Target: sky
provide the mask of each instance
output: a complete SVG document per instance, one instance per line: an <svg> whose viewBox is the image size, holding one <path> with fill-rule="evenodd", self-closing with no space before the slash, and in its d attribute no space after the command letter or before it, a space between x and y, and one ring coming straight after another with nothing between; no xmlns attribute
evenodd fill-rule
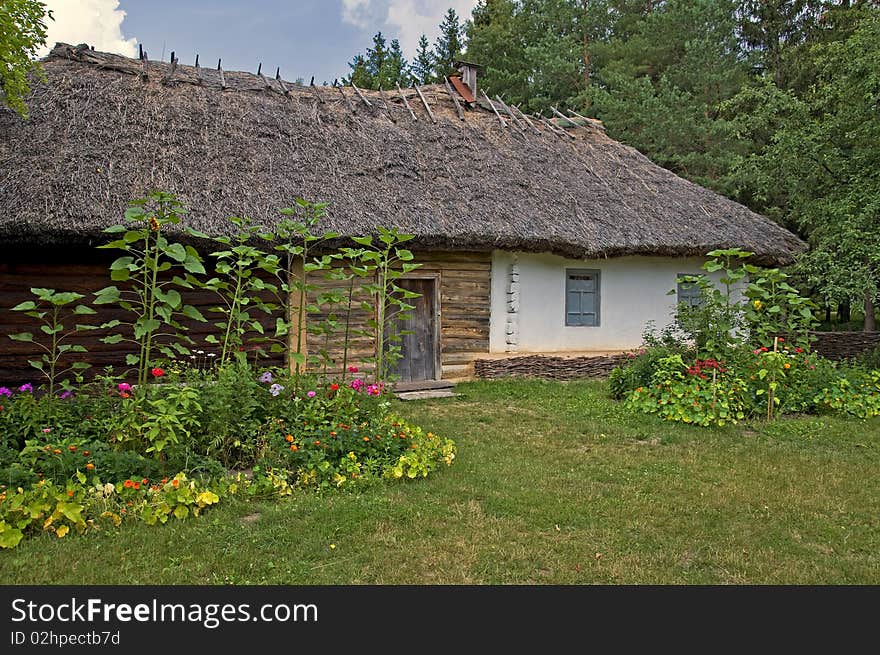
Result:
<svg viewBox="0 0 880 655"><path fill-rule="evenodd" d="M398 38L408 58L412 58L421 34L425 33L433 45L438 33L437 28L448 8L454 8L464 22L477 0L249 0L245 2L237 0L42 0L53 13L54 21L48 21L47 48L40 54L44 55L58 41L74 44L87 43L96 49L136 57L140 43L151 59L168 61L172 50L182 64L193 64L197 53L203 66L215 66L220 58L224 69L255 71L259 63L272 75L278 66L286 80L315 78L315 84L332 81L350 73L348 61L372 45L372 35L381 30L388 40Z"/></svg>

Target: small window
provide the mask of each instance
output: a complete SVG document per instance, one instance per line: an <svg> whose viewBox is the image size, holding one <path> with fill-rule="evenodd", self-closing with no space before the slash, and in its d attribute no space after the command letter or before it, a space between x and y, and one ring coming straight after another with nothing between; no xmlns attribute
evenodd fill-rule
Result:
<svg viewBox="0 0 880 655"><path fill-rule="evenodd" d="M694 281L677 281L677 300L679 304L683 304L688 308L699 308L702 304L702 298L700 286ZM687 278L691 280L700 276L689 274L679 274L678 279Z"/></svg>
<svg viewBox="0 0 880 655"><path fill-rule="evenodd" d="M565 326L599 326L599 311L600 305L599 286L600 274L599 270L583 269L566 269L566 278Z"/></svg>

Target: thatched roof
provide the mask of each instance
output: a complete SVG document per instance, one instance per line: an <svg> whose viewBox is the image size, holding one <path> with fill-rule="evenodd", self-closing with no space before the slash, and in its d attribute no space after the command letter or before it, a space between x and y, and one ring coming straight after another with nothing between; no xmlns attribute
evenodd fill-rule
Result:
<svg viewBox="0 0 880 655"><path fill-rule="evenodd" d="M211 234L227 230L226 216L247 216L268 225L279 218L278 208L291 205L294 197L331 202L325 227L349 235L367 234L379 224L415 234L419 247L437 249L548 251L581 259L630 254L701 255L713 248L740 246L756 252L762 260L784 263L805 246L794 235L741 205L659 168L636 150L608 138L595 122L563 129L535 121L517 126L498 104L505 126L487 105L466 107L461 121L445 85L420 87L437 120L433 123L414 89L405 90L415 121L397 91L363 93L372 106L368 108L352 88L305 87L253 74L141 61L59 43L43 63L48 82L36 82L28 102L30 118L24 121L10 111L0 109L0 244L92 242L104 227L119 222L128 201L155 189L177 193L189 208L189 224Z"/></svg>

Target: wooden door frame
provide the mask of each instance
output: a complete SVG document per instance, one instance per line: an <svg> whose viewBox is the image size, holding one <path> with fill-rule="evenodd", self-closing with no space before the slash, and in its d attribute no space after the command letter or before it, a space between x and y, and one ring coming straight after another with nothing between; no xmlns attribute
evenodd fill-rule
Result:
<svg viewBox="0 0 880 655"><path fill-rule="evenodd" d="M441 291L442 277L440 272L424 272L414 271L405 274L399 280L413 279L414 280L434 280L434 295L431 309L434 317L434 332L433 336L436 346L434 356L434 380L442 380L442 357L441 326Z"/></svg>

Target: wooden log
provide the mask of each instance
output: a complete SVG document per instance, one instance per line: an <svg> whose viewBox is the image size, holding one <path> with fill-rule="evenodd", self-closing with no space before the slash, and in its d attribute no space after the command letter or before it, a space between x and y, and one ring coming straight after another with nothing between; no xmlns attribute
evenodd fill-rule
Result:
<svg viewBox="0 0 880 655"><path fill-rule="evenodd" d="M299 344L300 352L307 352L307 332L308 315L299 305L299 294L296 289L297 285L306 280L302 259L297 258L291 268L288 281L290 292L288 296L288 321L289 325L288 340L288 353L298 353L297 347ZM292 373L297 372L297 364L289 356L288 361L288 370ZM300 365L299 370L304 371L306 367Z"/></svg>
<svg viewBox="0 0 880 655"><path fill-rule="evenodd" d="M218 67L217 69L219 74L221 86L221 90L226 90L227 86L224 73L221 64L221 59L218 59Z"/></svg>
<svg viewBox="0 0 880 655"><path fill-rule="evenodd" d="M516 126L521 132L525 129L521 123L513 113L509 106L506 105L500 97L501 96L496 95L497 100Z"/></svg>
<svg viewBox="0 0 880 655"><path fill-rule="evenodd" d="M381 87L380 84L378 90L384 109L392 122L396 123L396 120L393 115L388 104L386 96L384 91Z"/></svg>
<svg viewBox="0 0 880 655"><path fill-rule="evenodd" d="M583 129L589 133L591 130L587 127L579 123L574 121L570 118L565 116L554 107L551 106L551 110L555 115L574 127Z"/></svg>
<svg viewBox="0 0 880 655"><path fill-rule="evenodd" d="M506 123L491 100L486 94L484 90L480 89L484 99L489 104L502 126L502 127L506 127Z"/></svg>
<svg viewBox="0 0 880 655"><path fill-rule="evenodd" d="M167 75L163 79L162 83L166 85L171 83L177 67L178 61L173 52L172 53L171 60L170 69Z"/></svg>
<svg viewBox="0 0 880 655"><path fill-rule="evenodd" d="M539 119L545 126L558 136L565 136L571 139L576 139L576 137L565 130L558 127L548 120L542 116L536 114L535 117Z"/></svg>
<svg viewBox="0 0 880 655"><path fill-rule="evenodd" d="M314 76L312 76L309 86L317 100L318 100L319 104L324 104L324 100L319 93L314 83Z"/></svg>
<svg viewBox="0 0 880 655"><path fill-rule="evenodd" d="M352 81L351 85L355 92L368 108L372 108L373 105L368 100L363 94L359 88Z"/></svg>
<svg viewBox="0 0 880 655"><path fill-rule="evenodd" d="M284 95L289 96L290 92L288 88L285 84L280 75L280 66L276 70L276 74L275 78L279 85Z"/></svg>
<svg viewBox="0 0 880 655"><path fill-rule="evenodd" d="M541 135L542 133L526 114L524 114L517 106L511 105L512 109L516 111L520 116L537 134Z"/></svg>
<svg viewBox="0 0 880 655"><path fill-rule="evenodd" d="M437 120L434 115L427 101L418 86L414 84L413 87L416 91L419 97L429 116L433 123L437 123Z"/></svg>
<svg viewBox="0 0 880 655"><path fill-rule="evenodd" d="M336 88L338 88L340 93L348 108L352 113L356 113L356 109L350 99L345 95L342 84Z"/></svg>
<svg viewBox="0 0 880 655"><path fill-rule="evenodd" d="M446 90L453 102L460 120L464 121L465 119L463 110L454 91L448 81L449 80L444 78L444 83Z"/></svg>
<svg viewBox="0 0 880 655"><path fill-rule="evenodd" d="M578 118L583 120L588 125L598 130L603 132L605 131L602 122L597 119L592 119L584 116L570 109L569 108L569 113Z"/></svg>
<svg viewBox="0 0 880 655"><path fill-rule="evenodd" d="M396 83L396 87L401 97L406 108L409 112L413 121L417 121L417 117L409 104L407 99L400 86L399 83Z"/></svg>

